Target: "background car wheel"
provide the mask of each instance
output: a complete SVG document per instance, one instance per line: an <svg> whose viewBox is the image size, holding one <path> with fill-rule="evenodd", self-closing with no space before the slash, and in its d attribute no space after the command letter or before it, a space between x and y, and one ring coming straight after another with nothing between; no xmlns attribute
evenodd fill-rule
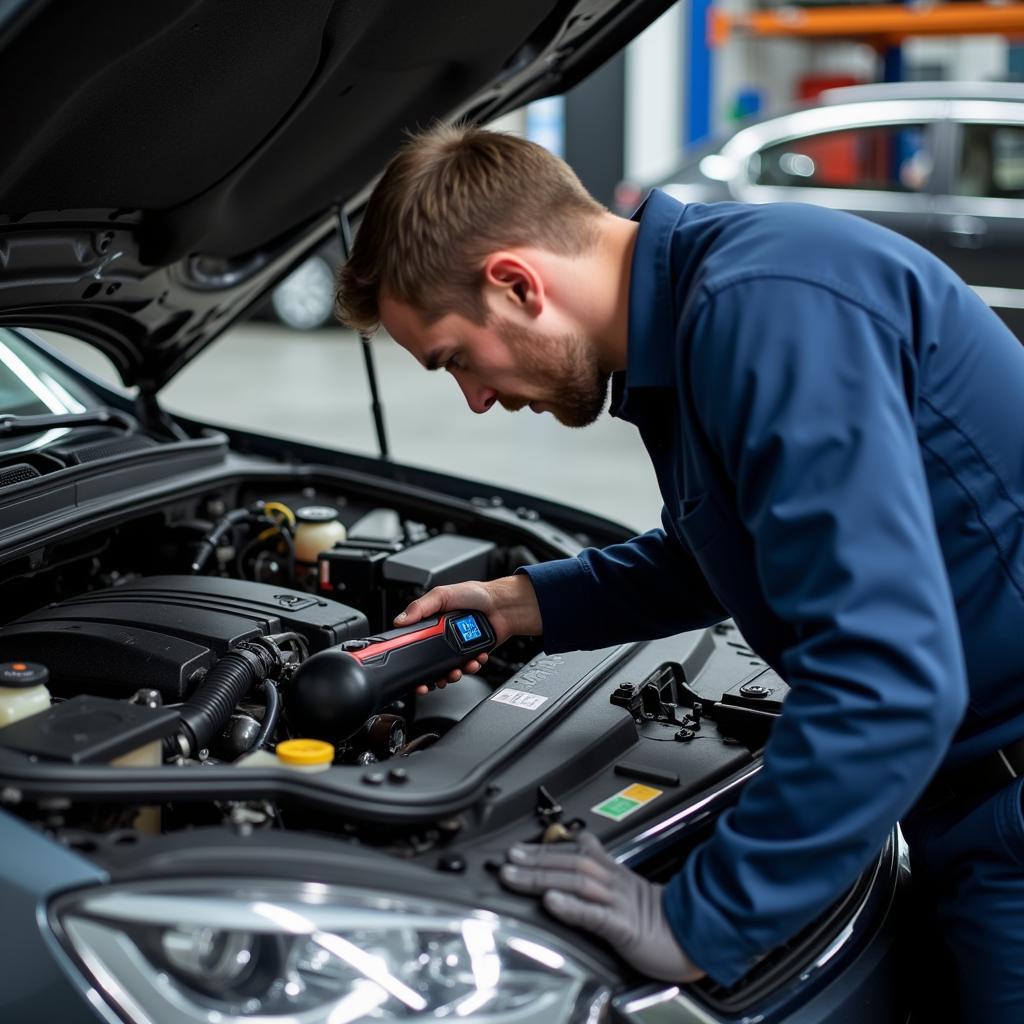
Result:
<svg viewBox="0 0 1024 1024"><path fill-rule="evenodd" d="M334 272L327 260L320 256L313 256L305 261L273 290L271 302L275 314L286 326L299 330L311 330L322 326L331 320L334 306Z"/></svg>

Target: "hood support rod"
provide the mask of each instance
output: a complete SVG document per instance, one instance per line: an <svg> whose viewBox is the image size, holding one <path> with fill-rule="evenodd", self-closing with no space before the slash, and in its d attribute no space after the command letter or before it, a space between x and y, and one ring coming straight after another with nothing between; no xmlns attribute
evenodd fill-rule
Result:
<svg viewBox="0 0 1024 1024"><path fill-rule="evenodd" d="M371 405L380 456L387 461L390 457L385 426L383 406L380 401L379 392L370 335L360 332L360 338L371 397ZM346 212L339 206L336 210L338 236L343 256L347 262L351 255L353 239L351 223Z"/></svg>

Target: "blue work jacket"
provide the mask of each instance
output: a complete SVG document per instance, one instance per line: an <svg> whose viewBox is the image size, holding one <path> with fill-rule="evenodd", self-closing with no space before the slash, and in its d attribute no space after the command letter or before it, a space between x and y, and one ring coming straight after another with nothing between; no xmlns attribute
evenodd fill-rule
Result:
<svg viewBox="0 0 1024 1024"><path fill-rule="evenodd" d="M764 754L764 767L664 891L667 916L682 948L718 982L733 983L759 956L797 932L854 881L941 765L972 759L1024 734L1024 347L974 293L940 261L906 239L853 216L805 205L682 204L656 191L641 210L630 281L628 367L612 379L612 414L636 425L649 452L664 501L663 526L630 542L527 568L539 599L546 651L555 652L670 635L732 616L752 647L788 682L791 690Z"/></svg>

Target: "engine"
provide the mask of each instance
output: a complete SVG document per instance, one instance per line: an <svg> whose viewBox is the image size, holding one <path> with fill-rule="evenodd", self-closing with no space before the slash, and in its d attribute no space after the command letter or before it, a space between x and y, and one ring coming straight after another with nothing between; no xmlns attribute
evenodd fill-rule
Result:
<svg viewBox="0 0 1024 1024"><path fill-rule="evenodd" d="M347 510L345 501L317 494L318 503L251 500L225 511L212 501L184 516L171 512L155 534L153 522L125 525L117 545L103 541L108 560L113 547L119 568L113 570L98 556L76 558L68 570L32 574L33 583L50 582L50 595L77 590L0 626L0 661L43 665L54 707L3 732L2 745L26 754L73 763L112 763L118 756L159 739L162 756L149 763L221 764L257 754L271 755L280 741L309 736L314 715L289 684L311 656L381 630L406 603L436 585L492 575L498 564L496 543L403 519L395 509ZM334 744L334 764L367 764L431 744L492 692L487 682L469 678L459 691L417 702L411 686ZM125 562L180 569L176 572L123 571ZM71 582L88 572L86 587Z"/></svg>
<svg viewBox="0 0 1024 1024"><path fill-rule="evenodd" d="M157 691L164 704L184 702L218 660L233 649L262 637L289 632L299 635L311 653L367 633L369 628L364 613L337 602L269 584L210 577L172 575L147 578L79 596L35 612L0 629L0 659L42 662L50 670L50 690L56 697L73 697L81 692L125 699L142 687Z"/></svg>
<svg viewBox="0 0 1024 1024"><path fill-rule="evenodd" d="M386 635L398 611L435 586L504 575L532 559L565 553L586 537L567 538L518 510L501 515L412 504L383 509L332 490L281 488L270 501L259 497L266 484L255 481L167 505L73 537L60 537L8 565L0 590L0 660L32 682L38 698L29 712L0 728L0 804L83 848L101 840L110 853L125 834L176 834L203 827L327 832L409 857L425 857L454 840L483 842L495 830L577 823L601 810L625 786L682 799L743 768L763 742L784 696L784 685L728 625L643 643L542 657L536 638L513 638L491 653L481 671L451 686L418 696L421 672L462 663L464 653L494 645L486 620L468 611L412 627L430 636L411 641ZM659 813L632 801L637 820Z"/></svg>

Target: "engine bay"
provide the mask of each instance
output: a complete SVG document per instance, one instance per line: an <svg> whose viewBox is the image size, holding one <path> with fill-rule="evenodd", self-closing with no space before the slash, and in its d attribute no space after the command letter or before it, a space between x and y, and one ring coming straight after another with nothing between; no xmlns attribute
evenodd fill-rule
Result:
<svg viewBox="0 0 1024 1024"><path fill-rule="evenodd" d="M405 691L337 735L318 729L318 712L295 682L310 659L382 632L411 600L440 585L507 574L520 565L558 554L483 515L476 524L406 505L368 502L329 488L290 488L244 483L169 503L105 531L87 532L9 564L0 592L6 619L0 627L0 662L41 667L51 705L0 729L2 805L65 836L172 833L203 826L289 829L343 836L410 857L493 838L506 830L520 838L540 838L547 829L589 827L610 835L641 823L751 766L781 705L786 686L746 645L730 623L661 640L546 657L537 639L513 638L492 654L480 673L420 697L411 678ZM296 742L326 742L329 754L314 765L283 756Z"/></svg>

